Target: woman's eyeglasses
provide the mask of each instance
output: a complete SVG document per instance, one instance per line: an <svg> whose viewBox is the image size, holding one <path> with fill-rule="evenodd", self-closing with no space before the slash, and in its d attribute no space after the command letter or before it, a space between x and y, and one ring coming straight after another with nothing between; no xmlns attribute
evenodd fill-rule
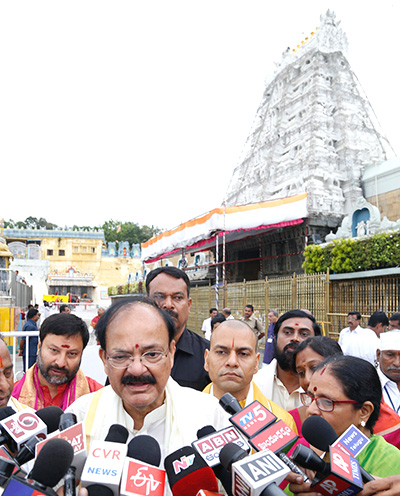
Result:
<svg viewBox="0 0 400 496"><path fill-rule="evenodd" d="M352 403L354 404L359 402L355 400L333 400L328 398L322 397L316 398L308 393L304 392L300 394L301 401L304 406L309 407L314 400L318 408L322 411L327 412L331 412L334 410L335 404L341 404Z"/></svg>

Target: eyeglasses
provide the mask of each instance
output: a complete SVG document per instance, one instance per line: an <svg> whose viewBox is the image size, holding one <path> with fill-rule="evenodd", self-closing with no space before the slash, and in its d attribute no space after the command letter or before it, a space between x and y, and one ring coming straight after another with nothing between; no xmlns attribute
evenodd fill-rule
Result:
<svg viewBox="0 0 400 496"><path fill-rule="evenodd" d="M307 407L311 406L312 402L315 400L318 408L322 411L327 412L331 412L334 410L335 404L339 404L344 403L342 404L350 403L348 404L354 403L361 403L355 400L334 400L327 398L322 397L316 398L312 396L308 393L302 392L304 393L300 393L300 396L302 404Z"/></svg>
<svg viewBox="0 0 400 496"><path fill-rule="evenodd" d="M139 359L141 363L145 366L150 366L155 365L159 363L168 356L168 350L166 353L162 351L156 350L152 350L144 353L138 357L136 357L128 353L122 353L109 356L106 355L106 358L109 362L111 366L117 369L125 369L129 367L132 362L137 358Z"/></svg>

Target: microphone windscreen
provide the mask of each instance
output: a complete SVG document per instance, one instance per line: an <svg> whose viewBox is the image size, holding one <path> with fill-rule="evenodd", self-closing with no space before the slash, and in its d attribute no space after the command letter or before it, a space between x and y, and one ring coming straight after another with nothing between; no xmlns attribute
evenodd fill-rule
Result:
<svg viewBox="0 0 400 496"><path fill-rule="evenodd" d="M73 413L64 413L60 416L58 429L61 431L73 426L73 425L77 424L77 418L75 414Z"/></svg>
<svg viewBox="0 0 400 496"><path fill-rule="evenodd" d="M36 411L35 414L46 424L47 428L47 432L48 434L58 430L60 417L64 412L60 407L54 406L48 406Z"/></svg>
<svg viewBox="0 0 400 496"><path fill-rule="evenodd" d="M0 457L0 486L3 487L5 483L11 476L16 466L12 461L2 457Z"/></svg>
<svg viewBox="0 0 400 496"><path fill-rule="evenodd" d="M127 456L143 462L150 465L159 466L161 459L161 452L159 444L156 439L150 436L146 435L138 435L129 442L128 447Z"/></svg>
<svg viewBox="0 0 400 496"><path fill-rule="evenodd" d="M213 426L209 425L203 427L197 431L197 438L200 439L213 433L217 431L216 430Z"/></svg>
<svg viewBox="0 0 400 496"><path fill-rule="evenodd" d="M206 463L200 455L190 446L186 446L165 457L164 463L169 483L174 496L195 496L199 490L203 489L218 492L218 483L213 471Z"/></svg>
<svg viewBox="0 0 400 496"><path fill-rule="evenodd" d="M231 415L233 415L241 411L242 409L239 402L238 401L231 393L226 393L220 398L219 402L220 406L228 413Z"/></svg>
<svg viewBox="0 0 400 496"><path fill-rule="evenodd" d="M172 492L173 496L195 496L201 489L214 492L218 492L218 482L211 468L207 466L195 471L178 480L172 487Z"/></svg>
<svg viewBox="0 0 400 496"><path fill-rule="evenodd" d="M125 444L129 436L129 433L127 429L123 426L119 424L114 424L110 426L109 431L105 439L105 441L109 442L113 442Z"/></svg>
<svg viewBox="0 0 400 496"><path fill-rule="evenodd" d="M332 426L323 418L317 415L313 415L305 419L302 426L302 434L305 439L314 447L323 451L328 451L330 445L334 443L338 437Z"/></svg>
<svg viewBox="0 0 400 496"><path fill-rule="evenodd" d="M37 457L33 468L28 477L44 485L44 486L53 487L57 485L60 480L64 477L73 460L74 455L74 451L70 443L63 439L59 438L53 438L46 442Z"/></svg>
<svg viewBox="0 0 400 496"><path fill-rule="evenodd" d="M0 408L0 421L16 413L14 409L10 407L7 406L5 407Z"/></svg>
<svg viewBox="0 0 400 496"><path fill-rule="evenodd" d="M235 443L228 443L222 448L219 454L220 463L225 469L230 471L232 464L241 459L247 456L249 454Z"/></svg>
<svg viewBox="0 0 400 496"><path fill-rule="evenodd" d="M113 491L108 487L102 485L96 484L85 487L87 488L89 496L113 496Z"/></svg>

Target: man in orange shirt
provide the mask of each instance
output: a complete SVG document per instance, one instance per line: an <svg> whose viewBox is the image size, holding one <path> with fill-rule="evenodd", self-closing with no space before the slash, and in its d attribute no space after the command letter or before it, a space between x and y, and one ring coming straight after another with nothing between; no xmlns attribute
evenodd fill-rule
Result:
<svg viewBox="0 0 400 496"><path fill-rule="evenodd" d="M37 361L15 385L12 395L22 403L31 407L36 410L48 406L54 405L65 409L80 396L100 389L102 385L84 374L80 369L82 353L88 342L89 334L87 326L83 320L72 314L61 313L52 315L44 320L40 330Z"/></svg>

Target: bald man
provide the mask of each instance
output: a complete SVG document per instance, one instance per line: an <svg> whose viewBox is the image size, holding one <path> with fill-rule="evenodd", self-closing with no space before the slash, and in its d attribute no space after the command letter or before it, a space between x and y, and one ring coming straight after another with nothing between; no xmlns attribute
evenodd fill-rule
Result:
<svg viewBox="0 0 400 496"><path fill-rule="evenodd" d="M212 394L218 399L229 391L239 402L242 408L257 400L269 410L278 418L283 420L291 429L298 433L292 416L282 408L265 397L253 381L253 375L257 372L260 354L258 350L258 340L256 334L245 322L237 320L227 320L219 325L213 332L211 336L210 349L205 351L205 368L212 381L202 392Z"/></svg>

